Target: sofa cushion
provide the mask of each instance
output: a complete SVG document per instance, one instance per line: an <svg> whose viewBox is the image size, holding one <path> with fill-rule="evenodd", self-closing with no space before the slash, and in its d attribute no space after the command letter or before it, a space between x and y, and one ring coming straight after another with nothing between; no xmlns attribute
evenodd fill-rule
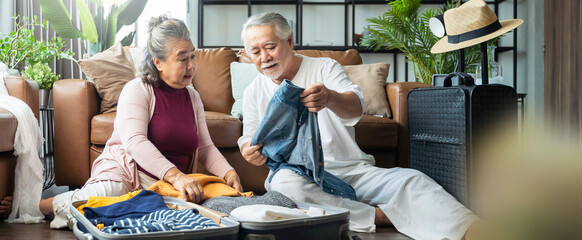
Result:
<svg viewBox="0 0 582 240"><path fill-rule="evenodd" d="M232 95L235 100L231 111L231 115L237 118L242 119L242 102L244 91L249 84L256 78L259 73L254 64L248 63L232 62L230 66L231 76Z"/></svg>
<svg viewBox="0 0 582 240"><path fill-rule="evenodd" d="M0 128L2 130L0 134L0 152L10 151L14 150L14 141L16 130L18 124L15 116L10 112L0 107Z"/></svg>
<svg viewBox="0 0 582 240"><path fill-rule="evenodd" d="M233 147L238 148L237 140L242 134L242 123L239 119L227 114L216 112L205 111L205 117L206 121L211 138L214 143L216 147L222 148L227 147Z"/></svg>
<svg viewBox="0 0 582 240"><path fill-rule="evenodd" d="M389 64L385 63L376 63L374 64L349 65L343 67L349 79L353 82L361 87L364 95L364 114L385 117L391 117L390 109L389 107L385 89L387 76L388 76Z"/></svg>
<svg viewBox="0 0 582 240"><path fill-rule="evenodd" d="M342 65L353 65L362 64L362 59L358 51L354 49L349 49L345 51L320 50L295 50L294 52L298 54L304 55L310 57L328 57L333 59L337 61ZM238 52L238 62L245 63L252 63L252 61L246 53L244 49Z"/></svg>
<svg viewBox="0 0 582 240"><path fill-rule="evenodd" d="M362 148L379 148L392 149L397 147L398 141L398 124L394 120L387 118L376 117L368 115L363 115L360 121L355 125L355 129L356 141L358 145Z"/></svg>
<svg viewBox="0 0 582 240"><path fill-rule="evenodd" d="M115 116L116 116L116 112L110 112L112 113L99 114L94 116L91 121L91 131L90 140L92 144L100 145L104 145L108 141L111 136L113 132L113 128Z"/></svg>
<svg viewBox="0 0 582 240"><path fill-rule="evenodd" d="M135 77L133 62L130 56L123 48L120 42L118 42L108 49L95 55L88 59L79 60L79 65L84 73L94 82L97 91L101 99L100 113L105 113L114 112L117 106L117 102L122 89L126 83Z"/></svg>
<svg viewBox="0 0 582 240"><path fill-rule="evenodd" d="M204 105L204 110L230 114L234 99L232 96L230 68L230 63L237 60L237 56L233 50L229 48L221 48L217 49L199 49L195 50L195 56L197 60L197 67L193 79L194 88L199 92Z"/></svg>

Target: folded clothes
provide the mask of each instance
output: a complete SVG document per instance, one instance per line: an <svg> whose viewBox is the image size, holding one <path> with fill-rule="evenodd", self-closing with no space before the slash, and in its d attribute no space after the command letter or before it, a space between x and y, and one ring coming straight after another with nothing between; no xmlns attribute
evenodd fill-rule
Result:
<svg viewBox="0 0 582 240"><path fill-rule="evenodd" d="M230 214L233 209L243 206L258 204L278 206L290 208L296 208L297 206L294 201L279 192L275 191L270 191L265 194L261 196L245 197L244 198L238 197L217 197L209 199L203 202L202 206L209 208L222 213Z"/></svg>
<svg viewBox="0 0 582 240"><path fill-rule="evenodd" d="M288 208L279 206L265 205L258 204L256 205L250 205L239 207L231 211L231 217L232 217L239 221L265 222L288 219L305 218L311 217L308 214L296 208Z"/></svg>
<svg viewBox="0 0 582 240"><path fill-rule="evenodd" d="M77 209L80 213L84 215L84 213L83 208L87 207L91 207L93 208L111 205L118 202L125 201L135 196L141 192L141 189L133 192L130 192L124 195L115 197L100 197L96 196L90 197L89 198L86 203L77 207Z"/></svg>
<svg viewBox="0 0 582 240"><path fill-rule="evenodd" d="M146 190L142 190L140 193L125 201L118 202L112 205L93 208L91 207L86 207L83 209L86 218L92 222L95 225L102 223L106 226L111 225L117 220L128 218L138 218L153 212L160 210L168 209L162 196L152 191Z"/></svg>
<svg viewBox="0 0 582 240"><path fill-rule="evenodd" d="M116 221L110 226L105 227L102 231L109 234L136 234L149 232L168 231L179 231L194 230L210 228L218 228L219 226L210 219L198 214L198 210L194 209L178 210L162 210L154 212L137 219L129 218Z"/></svg>
<svg viewBox="0 0 582 240"><path fill-rule="evenodd" d="M204 194L203 200L215 197L224 196L242 196L249 197L253 196L253 191L245 192L241 193L231 187L227 185L225 180L219 177L202 174L188 174L188 176L198 180L200 184L203 188ZM163 180L160 180L155 183L148 189L157 193L163 196L181 198L180 192L174 188L171 184Z"/></svg>

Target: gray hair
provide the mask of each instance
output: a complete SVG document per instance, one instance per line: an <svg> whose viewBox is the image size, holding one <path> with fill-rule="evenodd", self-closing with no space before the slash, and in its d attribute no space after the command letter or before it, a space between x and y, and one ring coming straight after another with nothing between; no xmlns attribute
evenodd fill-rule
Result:
<svg viewBox="0 0 582 240"><path fill-rule="evenodd" d="M144 82L157 86L159 79L159 72L153 61L154 57L162 61L165 61L167 56L167 51L166 46L168 41L177 40L185 40L190 41L190 33L185 23L181 20L169 17L165 15L162 15L158 17L153 17L149 20L147 46L147 50L145 53L145 57L142 64L138 67L138 74Z"/></svg>
<svg viewBox="0 0 582 240"><path fill-rule="evenodd" d="M251 16L243 25L243 29L241 35L241 37L246 49L246 30L250 27L268 25L274 25L276 30L276 35L281 39L285 39L292 35L292 31L287 20L281 14L272 12L263 13Z"/></svg>

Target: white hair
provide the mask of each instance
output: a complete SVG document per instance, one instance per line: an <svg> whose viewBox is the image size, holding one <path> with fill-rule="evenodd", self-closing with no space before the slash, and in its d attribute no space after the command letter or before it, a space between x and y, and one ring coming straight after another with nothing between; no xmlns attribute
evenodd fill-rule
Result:
<svg viewBox="0 0 582 240"><path fill-rule="evenodd" d="M269 12L251 16L243 25L242 33L241 34L241 38L244 44L245 48L247 48L246 43L246 31L249 27L269 25L274 25L276 30L275 35L281 39L286 39L292 35L292 30L289 25L287 21L281 14L272 12Z"/></svg>
<svg viewBox="0 0 582 240"><path fill-rule="evenodd" d="M157 85L159 78L159 73L153 61L154 57L165 62L167 55L167 51L166 46L169 41L176 40L185 40L190 41L190 33L184 22L181 20L169 17L165 15L162 15L157 17L153 17L149 20L147 45L147 49L143 62L138 69L138 73L142 78L144 82L154 85Z"/></svg>

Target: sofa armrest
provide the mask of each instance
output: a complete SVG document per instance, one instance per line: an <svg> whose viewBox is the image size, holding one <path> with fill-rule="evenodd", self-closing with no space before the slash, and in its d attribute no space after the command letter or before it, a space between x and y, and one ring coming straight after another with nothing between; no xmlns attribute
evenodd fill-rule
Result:
<svg viewBox="0 0 582 240"><path fill-rule="evenodd" d="M9 75L5 77L5 84L8 91L9 95L17 98L25 102L31 109L37 119L39 119L39 111L40 113L39 104L39 89L38 84L34 81L27 80L22 77Z"/></svg>
<svg viewBox="0 0 582 240"><path fill-rule="evenodd" d="M395 83L391 83L386 86L386 91L388 98L393 120L398 123L398 141L397 162L397 166L402 167L408 167L408 150L409 146L408 125L407 98L409 91L415 88L426 87L432 87L432 85L418 82L399 82Z"/></svg>
<svg viewBox="0 0 582 240"><path fill-rule="evenodd" d="M55 82L53 89L54 117L54 134L55 150L54 154L55 176L55 183L58 185L82 186L90 176L90 162L89 149L91 145L90 140L91 120L93 116L99 113L99 102L100 100L93 83L85 80L77 79L67 79Z"/></svg>

